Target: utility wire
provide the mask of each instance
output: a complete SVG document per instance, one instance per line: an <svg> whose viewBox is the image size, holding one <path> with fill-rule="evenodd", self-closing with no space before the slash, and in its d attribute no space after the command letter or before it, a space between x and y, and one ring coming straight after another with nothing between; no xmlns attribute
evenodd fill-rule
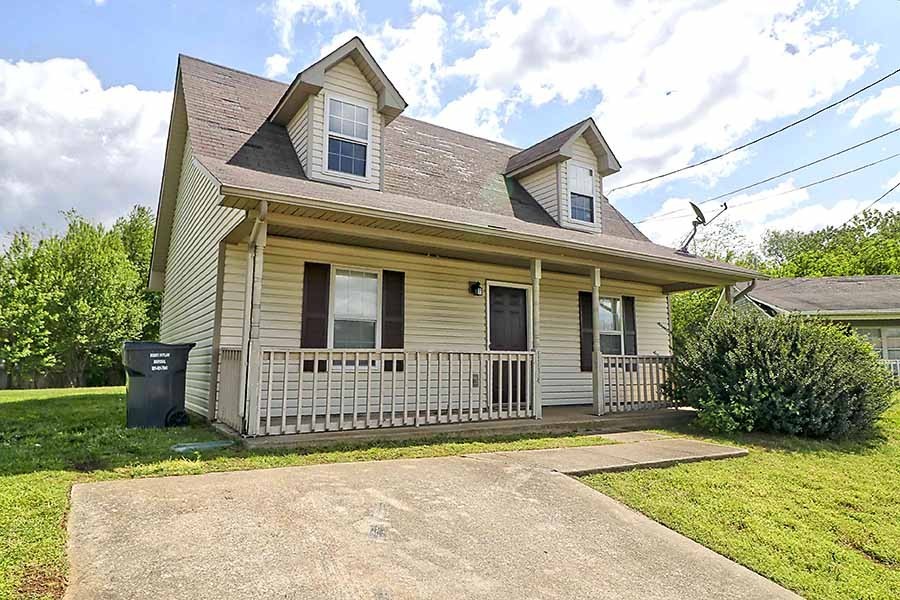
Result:
<svg viewBox="0 0 900 600"><path fill-rule="evenodd" d="M900 67L877 80L826 106L806 116L759 137L725 151L717 155L689 165L639 181L634 182L613 188L606 193L610 194L614 192L660 179L704 165L724 157L781 133L849 100L888 79L900 73Z"/></svg>
<svg viewBox="0 0 900 600"><path fill-rule="evenodd" d="M742 207L757 202L771 199L802 190L846 176L860 171L895 158L900 157L900 153L896 153L886 157L863 165L847 171L794 188L760 198L755 198L739 204L736 204L732 207ZM664 217L675 215L690 214L684 209L680 209L634 222L638 224L650 221L663 220L668 220Z"/></svg>
<svg viewBox="0 0 900 600"><path fill-rule="evenodd" d="M897 183L885 192L875 200L861 210L856 212L852 216L842 223L840 227L842 227L848 223L854 218L858 215L868 210L899 187L900 187L900 180Z"/></svg>

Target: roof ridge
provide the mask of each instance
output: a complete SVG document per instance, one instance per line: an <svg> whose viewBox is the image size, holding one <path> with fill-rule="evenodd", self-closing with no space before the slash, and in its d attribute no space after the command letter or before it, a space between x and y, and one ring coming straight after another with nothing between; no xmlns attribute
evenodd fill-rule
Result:
<svg viewBox="0 0 900 600"><path fill-rule="evenodd" d="M188 59L218 68L223 69L262 80L267 82L274 83L288 87L287 83L252 73L244 70L238 69L189 55L183 53L179 53L179 59L184 58Z"/></svg>

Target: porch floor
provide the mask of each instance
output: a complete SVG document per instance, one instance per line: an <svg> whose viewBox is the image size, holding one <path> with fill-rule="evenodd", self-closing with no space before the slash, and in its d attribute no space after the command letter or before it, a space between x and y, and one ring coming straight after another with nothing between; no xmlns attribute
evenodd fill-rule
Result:
<svg viewBox="0 0 900 600"><path fill-rule="evenodd" d="M610 433L669 427L686 423L694 418L695 410L675 408L611 413L601 416L591 414L592 408L589 404L569 406L547 406L543 408L543 418L539 420L529 418L398 427L263 436L246 438L242 441L249 448L274 448L298 446L326 445L338 442L417 439L436 437L449 437L458 438L504 436L525 434Z"/></svg>

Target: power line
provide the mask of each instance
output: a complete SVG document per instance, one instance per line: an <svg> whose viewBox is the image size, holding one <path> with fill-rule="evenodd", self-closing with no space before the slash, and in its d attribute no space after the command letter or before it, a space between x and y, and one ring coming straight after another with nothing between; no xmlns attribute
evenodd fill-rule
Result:
<svg viewBox="0 0 900 600"><path fill-rule="evenodd" d="M875 200L861 210L856 212L852 216L842 223L840 227L842 227L848 223L854 218L858 215L868 210L899 187L900 187L900 181L899 181Z"/></svg>
<svg viewBox="0 0 900 600"><path fill-rule="evenodd" d="M739 204L734 205L734 207L742 207L757 202L771 199L802 190L846 176L871 167L895 158L900 157L900 153L896 153L883 158L860 166L847 171L794 188L760 198L755 198ZM646 218L634 223L639 224L649 221L666 220L665 217L678 214L690 214L684 209L677 210Z"/></svg>
<svg viewBox="0 0 900 600"><path fill-rule="evenodd" d="M781 133L849 100L899 73L900 67L877 80L830 104L806 116L759 137L725 151L717 155L689 165L664 173L639 181L634 182L611 189L609 193L639 185L660 179L704 165L724 157Z"/></svg>

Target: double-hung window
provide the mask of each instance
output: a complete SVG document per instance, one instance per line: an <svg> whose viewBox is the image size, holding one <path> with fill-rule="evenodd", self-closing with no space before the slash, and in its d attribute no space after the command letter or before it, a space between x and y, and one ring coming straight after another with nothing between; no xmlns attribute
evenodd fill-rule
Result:
<svg viewBox="0 0 900 600"><path fill-rule="evenodd" d="M367 177L367 159L369 140L370 108L334 98L327 98L327 121L328 125L327 148L327 170L359 177Z"/></svg>
<svg viewBox="0 0 900 600"><path fill-rule="evenodd" d="M619 355L623 354L623 333L622 302L620 298L610 297L601 297L600 302L599 323L600 327L601 347L602 354Z"/></svg>
<svg viewBox="0 0 900 600"><path fill-rule="evenodd" d="M569 162L568 169L568 178L570 201L570 215L572 220L588 223L595 223L595 199L593 169Z"/></svg>
<svg viewBox="0 0 900 600"><path fill-rule="evenodd" d="M378 347L379 317L379 276L377 272L339 268L334 269L332 323L332 349L365 349Z"/></svg>

